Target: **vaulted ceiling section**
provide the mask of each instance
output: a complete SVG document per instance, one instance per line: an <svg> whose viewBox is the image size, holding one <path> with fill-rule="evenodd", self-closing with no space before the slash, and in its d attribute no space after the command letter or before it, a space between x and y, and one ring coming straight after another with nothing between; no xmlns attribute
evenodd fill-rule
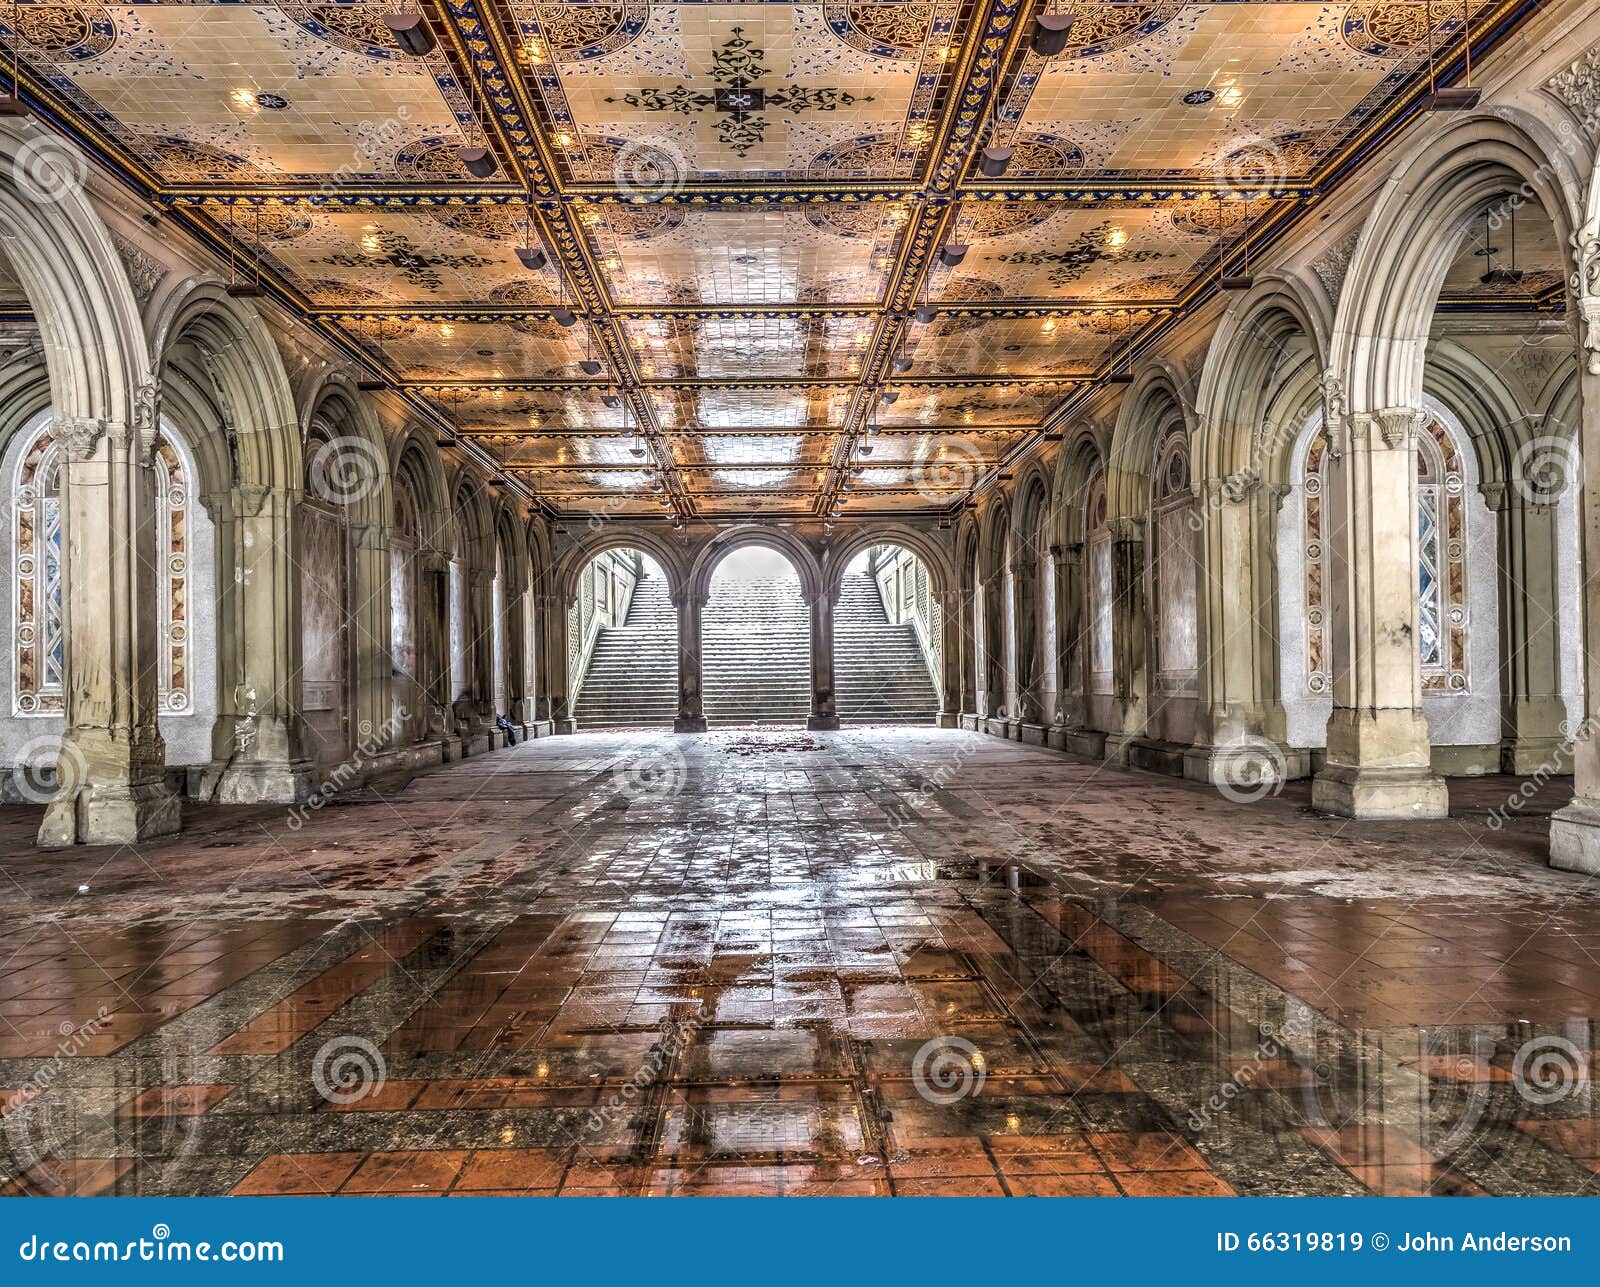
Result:
<svg viewBox="0 0 1600 1287"><path fill-rule="evenodd" d="M1432 79L1459 82L1467 37L1479 56L1524 15L1519 3L1248 3L913 0L778 2L317 3L16 4L0 22L32 102L265 289L342 345L449 431L472 439L552 512L719 517L945 511L1036 439L1095 386L1291 224L1359 158L1415 116ZM1031 47L1040 14L1071 16L1064 50L1046 58ZM432 50L404 52L387 19L421 12ZM1002 174L984 175L982 147L1013 149Z"/></svg>

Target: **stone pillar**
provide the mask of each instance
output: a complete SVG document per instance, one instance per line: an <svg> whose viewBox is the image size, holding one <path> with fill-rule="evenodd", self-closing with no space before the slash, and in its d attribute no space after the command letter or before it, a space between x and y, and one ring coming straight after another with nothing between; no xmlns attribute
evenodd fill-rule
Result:
<svg viewBox="0 0 1600 1287"><path fill-rule="evenodd" d="M678 707L674 722L674 732L704 732L707 728L703 705L702 636L702 613L708 599L684 587L673 593L673 600L677 613L678 661Z"/></svg>
<svg viewBox="0 0 1600 1287"><path fill-rule="evenodd" d="M237 640L233 653L235 663L221 687L217 753L224 762L215 798L222 803L290 803L310 797L316 775L307 753L301 710L301 606L298 562L297 491L246 485L232 490L227 508L233 516L230 533L217 533L232 562L223 568L226 612Z"/></svg>
<svg viewBox="0 0 1600 1287"><path fill-rule="evenodd" d="M1040 665L1038 594L1036 560L1031 550L1018 549L1013 552L1010 566L1014 628L1013 635L1016 655L1013 661L1016 689L1016 701L1010 715L1019 737L1024 723L1038 726L1042 724L1038 689Z"/></svg>
<svg viewBox="0 0 1600 1287"><path fill-rule="evenodd" d="M1112 564L1114 684L1119 706L1118 729L1106 738L1107 757L1126 764L1128 744L1145 733L1148 713L1147 624L1145 601L1145 556L1144 519L1122 517L1109 520Z"/></svg>
<svg viewBox="0 0 1600 1287"><path fill-rule="evenodd" d="M1563 743L1567 711L1560 693L1559 573L1556 557L1557 496L1533 491L1534 484L1526 479L1514 479L1509 486L1502 482L1480 484L1480 489L1497 522L1501 703L1501 772L1519 774L1565 772L1571 759Z"/></svg>
<svg viewBox="0 0 1600 1287"><path fill-rule="evenodd" d="M809 600L810 622L811 700L807 728L813 730L832 730L840 728L835 699L833 645L833 602L826 590L820 590Z"/></svg>
<svg viewBox="0 0 1600 1287"><path fill-rule="evenodd" d="M365 761L377 750L397 744L404 736L404 729L393 727L392 662L389 531L381 525L361 525L353 528L356 602L353 614L355 700L354 704L356 753Z"/></svg>
<svg viewBox="0 0 1600 1287"><path fill-rule="evenodd" d="M963 724L970 720L972 727L976 727L978 704L977 686L978 682L976 630L976 588L963 586L957 590L954 600L958 614L959 654L959 707Z"/></svg>
<svg viewBox="0 0 1600 1287"><path fill-rule="evenodd" d="M936 724L941 728L959 727L962 695L961 633L960 591L948 593L939 603L940 629L940 705Z"/></svg>
<svg viewBox="0 0 1600 1287"><path fill-rule="evenodd" d="M983 587L979 603L982 611L982 631L981 670L977 678L979 688L976 709L979 731L999 732L1004 731L990 726L990 722L1005 717L1005 680L1004 577L998 574Z"/></svg>
<svg viewBox="0 0 1600 1287"><path fill-rule="evenodd" d="M1055 584L1056 624L1053 659L1056 670L1057 709L1051 713L1052 731L1059 732L1083 726L1086 715L1084 688L1086 671L1085 658L1083 569L1084 545L1079 541L1063 546L1051 546L1050 553Z"/></svg>
<svg viewBox="0 0 1600 1287"><path fill-rule="evenodd" d="M154 385L141 391L135 424L62 417L55 424L62 447L61 488L66 541L64 627L66 647L65 734L57 757L58 792L46 810L37 840L42 847L129 843L179 831L181 802L164 785L165 751L157 721L158 700L157 605L153 558L156 485L152 461L157 421Z"/></svg>
<svg viewBox="0 0 1600 1287"><path fill-rule="evenodd" d="M494 659L493 652L493 570L480 565L470 569L468 574L469 642L469 673L471 677L471 699L468 711L469 723L473 730L493 732L495 728L495 714L493 706Z"/></svg>
<svg viewBox="0 0 1600 1287"><path fill-rule="evenodd" d="M1184 753L1186 778L1245 787L1278 783L1306 772L1308 757L1285 747L1286 723L1280 695L1276 600L1276 515L1289 488L1263 484L1256 477L1242 476L1201 482L1200 524L1201 574L1198 590L1200 685L1194 746Z"/></svg>
<svg viewBox="0 0 1600 1287"><path fill-rule="evenodd" d="M419 551L419 615L417 635L419 663L418 676L426 708L423 714L428 737L440 742L447 759L453 759L459 752L458 740L454 734L451 695L451 671L449 651L449 573L447 556L440 550Z"/></svg>
<svg viewBox="0 0 1600 1287"><path fill-rule="evenodd" d="M1428 418L1421 408L1402 407L1345 415L1330 397L1328 495L1331 609L1328 634L1332 652L1334 709L1329 722L1325 765L1313 783L1313 807L1343 816L1362 818L1419 818L1447 816L1448 796L1444 780L1431 770L1428 726L1421 708L1421 680L1418 650L1417 442Z"/></svg>
<svg viewBox="0 0 1600 1287"><path fill-rule="evenodd" d="M1583 566L1590 571L1582 580L1583 648L1585 720L1573 739L1574 799L1552 817L1550 833L1550 865L1566 870L1600 875L1600 746L1597 742L1597 708L1600 704L1600 578L1593 571L1600 568L1600 225L1592 225L1579 239L1580 266L1571 283L1583 328L1580 449L1585 481L1580 493Z"/></svg>
<svg viewBox="0 0 1600 1287"><path fill-rule="evenodd" d="M569 734L577 732L576 722L571 713L569 686L570 660L567 633L568 602L558 593L541 597L541 614L544 624L546 699L553 733Z"/></svg>

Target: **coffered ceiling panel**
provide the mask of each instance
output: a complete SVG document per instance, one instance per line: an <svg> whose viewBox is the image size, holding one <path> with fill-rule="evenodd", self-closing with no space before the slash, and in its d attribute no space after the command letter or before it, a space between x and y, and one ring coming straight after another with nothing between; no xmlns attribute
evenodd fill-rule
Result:
<svg viewBox="0 0 1600 1287"><path fill-rule="evenodd" d="M912 178L924 168L935 136L935 116L947 90L963 5L954 1L792 4L774 3L552 3L511 5L523 75L532 90L565 176L578 181L623 184L649 190L714 179Z"/></svg>
<svg viewBox="0 0 1600 1287"><path fill-rule="evenodd" d="M904 217L902 208L883 202L847 207L850 213L765 206L710 209L676 206L588 206L579 214L612 298L619 304L666 304L744 307L803 304L871 304L883 297Z"/></svg>
<svg viewBox="0 0 1600 1287"><path fill-rule="evenodd" d="M558 512L722 517L947 510L1031 445L1140 345L1305 215L1360 153L1387 147L1428 85L1430 57L1455 76L1469 18L1478 61L1536 8L1515 0L1301 2L1297 0L813 0L607 0L280 0L99 5L47 0L0 11L0 36L18 51L24 97L166 212L161 230L206 241L235 281L247 280L347 352L359 378L387 383L440 435L470 438L540 504ZM1516 228L1468 229L1445 289L1446 307L1548 308L1560 292L1562 253L1535 209ZM1050 60L1031 53L1030 30L1041 9L1072 15L1068 49ZM422 57L401 52L383 18L401 9L422 14L434 47ZM1004 174L982 176L975 149L989 142L1016 148ZM23 293L0 272L0 303L25 316Z"/></svg>
<svg viewBox="0 0 1600 1287"><path fill-rule="evenodd" d="M391 5L286 1L275 4L188 3L111 6L50 3L21 5L18 15L24 53L62 99L101 126L126 151L167 183L335 178L348 184L374 179L466 177L453 156L472 113L441 52L421 61L401 55L382 18Z"/></svg>

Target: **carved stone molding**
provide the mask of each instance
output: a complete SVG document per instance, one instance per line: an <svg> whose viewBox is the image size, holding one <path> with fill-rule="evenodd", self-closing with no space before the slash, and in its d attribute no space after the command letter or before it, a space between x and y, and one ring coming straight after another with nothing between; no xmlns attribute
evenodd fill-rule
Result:
<svg viewBox="0 0 1600 1287"><path fill-rule="evenodd" d="M1124 542L1142 541L1144 521L1142 517L1116 517L1108 520L1107 528L1113 541Z"/></svg>
<svg viewBox="0 0 1600 1287"><path fill-rule="evenodd" d="M52 426L56 437L65 444L69 459L86 460L93 456L101 438L108 435L110 427L108 421L84 417L57 416Z"/></svg>
<svg viewBox="0 0 1600 1287"><path fill-rule="evenodd" d="M1323 372L1322 379L1324 429L1335 452L1342 452L1347 444L1348 422L1349 418L1347 397L1343 381L1339 374L1330 369Z"/></svg>
<svg viewBox="0 0 1600 1287"><path fill-rule="evenodd" d="M1504 481L1487 481L1478 483L1478 489L1484 500L1487 508L1492 511L1499 511L1504 507L1509 489Z"/></svg>
<svg viewBox="0 0 1600 1287"><path fill-rule="evenodd" d="M124 265L134 297L142 310L148 304L161 280L168 271L165 265L136 245L113 233L112 238L114 246Z"/></svg>
<svg viewBox="0 0 1600 1287"><path fill-rule="evenodd" d="M1387 408L1371 413L1358 413L1351 418L1352 439L1371 448L1381 446L1395 450L1414 448L1428 421L1427 413L1419 408Z"/></svg>
<svg viewBox="0 0 1600 1287"><path fill-rule="evenodd" d="M1600 46L1595 46L1545 83L1549 92L1573 109L1576 114L1590 122L1600 111Z"/></svg>
<svg viewBox="0 0 1600 1287"><path fill-rule="evenodd" d="M1338 303L1350 262L1359 237L1359 232L1352 232L1333 245L1312 263L1313 270L1334 303Z"/></svg>
<svg viewBox="0 0 1600 1287"><path fill-rule="evenodd" d="M1582 339L1587 369L1592 375L1600 375L1600 224L1575 234L1572 241L1578 257L1578 266L1570 280L1570 288L1582 321Z"/></svg>

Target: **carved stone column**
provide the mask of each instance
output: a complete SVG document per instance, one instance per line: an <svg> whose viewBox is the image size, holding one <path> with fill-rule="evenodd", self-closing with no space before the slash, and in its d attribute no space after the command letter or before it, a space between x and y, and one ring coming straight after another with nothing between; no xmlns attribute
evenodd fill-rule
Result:
<svg viewBox="0 0 1600 1287"><path fill-rule="evenodd" d="M1500 640L1501 770L1513 774L1561 772L1571 765L1562 743L1567 711L1560 692L1559 572L1556 557L1556 495L1526 479L1514 479L1509 486L1501 481L1479 485L1488 507L1496 513L1500 579L1498 590Z"/></svg>
<svg viewBox="0 0 1600 1287"><path fill-rule="evenodd" d="M549 714L554 734L569 734L577 731L577 725L571 714L569 689L570 679L570 658L567 631L568 612L571 605L558 593L542 596L540 607L543 626L546 690Z"/></svg>
<svg viewBox="0 0 1600 1287"><path fill-rule="evenodd" d="M704 732L708 728L703 706L702 615L708 597L693 592L686 588L681 588L672 595L677 614L678 660L678 707L674 722L674 732Z"/></svg>
<svg viewBox="0 0 1600 1287"><path fill-rule="evenodd" d="M244 486L232 490L229 507L234 517L224 580L227 585L224 610L238 641L233 651L235 667L220 686L218 757L224 762L215 797L222 803L293 802L307 798L314 787L315 771L306 752L306 736L300 708L302 643L297 511L300 493L288 489Z"/></svg>
<svg viewBox="0 0 1600 1287"><path fill-rule="evenodd" d="M447 556L439 550L423 550L419 555L418 677L425 707L422 721L430 739L439 741L447 758L452 759L460 752L454 732L451 697L451 670L449 652L449 573Z"/></svg>
<svg viewBox="0 0 1600 1287"><path fill-rule="evenodd" d="M1307 756L1290 752L1284 744L1286 724L1280 693L1276 600L1276 517L1288 487L1264 485L1254 476L1204 480L1200 485L1201 553L1198 611L1200 692L1196 710L1195 745L1185 753L1185 777L1243 787L1274 784L1305 773Z"/></svg>
<svg viewBox="0 0 1600 1287"><path fill-rule="evenodd" d="M1600 567L1600 227L1592 224L1576 238L1579 266L1570 286L1583 327L1580 443L1584 474L1580 523L1584 567L1590 570L1582 585L1584 691L1586 706L1585 720L1573 739L1574 799L1552 817L1550 835L1551 865L1568 870L1600 875L1600 736L1600 599L1600 579L1592 571Z"/></svg>
<svg viewBox="0 0 1600 1287"><path fill-rule="evenodd" d="M364 759L379 748L395 745L405 731L392 725L391 660L391 618L389 536L387 528L377 525L353 527L354 549L354 581L357 592L352 624L354 655L356 746Z"/></svg>
<svg viewBox="0 0 1600 1287"><path fill-rule="evenodd" d="M1325 765L1313 783L1314 807L1358 819L1444 817L1448 811L1447 785L1431 768L1429 735L1422 709L1418 633L1417 443L1428 416L1419 408L1397 408L1343 415L1336 398L1330 398L1328 488L1331 610L1328 635L1331 643L1334 709L1329 722Z"/></svg>
<svg viewBox="0 0 1600 1287"><path fill-rule="evenodd" d="M982 614L982 646L979 658L982 664L977 679L979 687L976 709L979 731L1000 732L1004 730L991 727L990 722L1005 718L1005 669L1004 592L1003 577L998 576L982 587L979 604Z"/></svg>
<svg viewBox="0 0 1600 1287"><path fill-rule="evenodd" d="M1086 711L1085 694L1083 572L1084 545L1079 541L1063 546L1051 546L1050 554L1055 582L1056 626L1053 654L1056 676L1057 707L1051 716L1051 727L1056 733L1083 726Z"/></svg>
<svg viewBox="0 0 1600 1287"><path fill-rule="evenodd" d="M62 445L61 490L65 537L65 734L57 757L58 792L47 808L37 841L43 847L134 842L179 830L181 802L164 785L165 750L158 726L157 598L154 566L156 491L152 457L156 434L155 387L146 387L135 424L59 418L55 430Z"/></svg>
<svg viewBox="0 0 1600 1287"><path fill-rule="evenodd" d="M811 700L807 729L827 731L840 728L835 696L833 642L833 604L831 596L824 590L819 592L809 601L810 621Z"/></svg>
<svg viewBox="0 0 1600 1287"><path fill-rule="evenodd" d="M1031 550L1014 550L1010 565L1012 610L1014 623L1013 637L1016 656L1012 659L1016 698L1010 717L1020 737L1021 726L1027 724L1038 726L1042 723L1038 691L1040 664L1038 617L1038 577L1036 560Z"/></svg>
<svg viewBox="0 0 1600 1287"><path fill-rule="evenodd" d="M959 727L962 695L961 632L960 591L953 591L939 602L940 630L940 707L937 717L937 725L941 728Z"/></svg>
<svg viewBox="0 0 1600 1287"><path fill-rule="evenodd" d="M1145 526L1143 518L1121 517L1110 520L1113 609L1113 660L1115 689L1118 701L1119 729L1106 739L1107 757L1126 764L1128 744L1145 733L1148 715L1147 628L1145 597Z"/></svg>

